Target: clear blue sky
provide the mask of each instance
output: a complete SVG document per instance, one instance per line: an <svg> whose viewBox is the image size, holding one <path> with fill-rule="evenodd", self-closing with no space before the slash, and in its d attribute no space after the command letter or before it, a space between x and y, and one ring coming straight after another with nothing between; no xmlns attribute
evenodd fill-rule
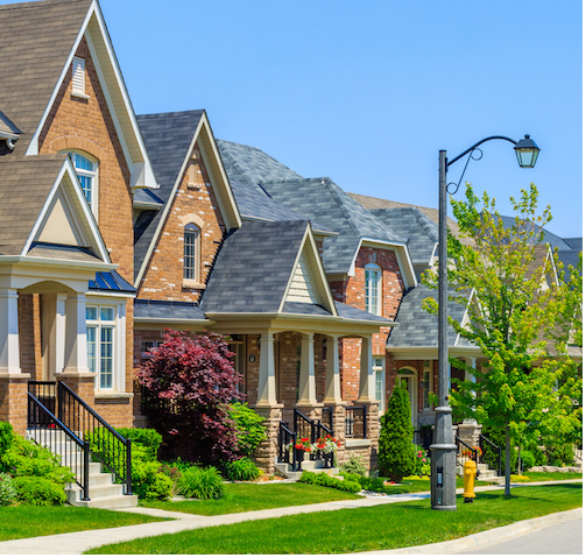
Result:
<svg viewBox="0 0 583 555"><path fill-rule="evenodd" d="M542 205L551 204L554 218L548 228L561 236L582 236L582 119L581 0L512 2L507 0L422 2L387 0L308 0L283 1L260 0L100 0L136 113L147 113L206 108L217 138L257 146L306 177L329 176L347 191L429 206L437 205L437 162L439 149L447 149L450 159L487 135L506 135L517 140L529 132L542 150L535 170L519 170L511 144L499 141L485 144L483 160L471 163L465 176L479 192L485 190L500 200L501 211L510 213L508 198L533 181L538 185ZM464 165L460 162L451 168L450 180L457 180Z"/></svg>

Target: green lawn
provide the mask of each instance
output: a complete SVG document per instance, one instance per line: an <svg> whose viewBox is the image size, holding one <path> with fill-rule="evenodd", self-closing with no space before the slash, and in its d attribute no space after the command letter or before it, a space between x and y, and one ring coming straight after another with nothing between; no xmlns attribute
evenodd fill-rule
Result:
<svg viewBox="0 0 583 555"><path fill-rule="evenodd" d="M359 509L350 509L285 517L196 530L106 546L86 553L233 553L340 553L398 548L445 541L472 534L484 530L507 525L517 521L576 508L581 506L581 484L567 484L554 486L525 487L514 490L512 499L505 499L500 491L480 493L473 504L464 504L458 497L458 511L430 511L430 501L426 500Z"/></svg>
<svg viewBox="0 0 583 555"><path fill-rule="evenodd" d="M42 507L22 505L0 507L0 541L10 540L80 531L85 530L111 528L164 520L168 519L157 518L136 514L115 512L101 509L92 509L66 506L58 507Z"/></svg>
<svg viewBox="0 0 583 555"><path fill-rule="evenodd" d="M530 482L549 481L555 481L575 479L582 479L582 473L577 473L571 472L567 473L553 472L546 473L538 472L525 472L524 476L528 477Z"/></svg>
<svg viewBox="0 0 583 555"><path fill-rule="evenodd" d="M333 489L301 483L274 484L225 484L226 496L218 500L191 500L172 502L140 502L140 506L209 516L222 514L235 513L283 507L349 499L356 499L360 496Z"/></svg>

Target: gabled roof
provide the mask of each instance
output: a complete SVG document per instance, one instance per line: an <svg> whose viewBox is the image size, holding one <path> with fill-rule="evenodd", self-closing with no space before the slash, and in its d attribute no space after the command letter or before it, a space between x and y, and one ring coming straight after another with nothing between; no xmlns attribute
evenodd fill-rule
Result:
<svg viewBox="0 0 583 555"><path fill-rule="evenodd" d="M521 225L532 227L536 233L536 234L543 233L543 237L540 243L548 243L552 249L558 248L560 250L569 250L572 248L565 240L549 231L545 228L543 228L529 221L523 221ZM516 225L516 217L500 215L499 217L503 224L505 229L509 229ZM535 236L532 240L537 242L538 238Z"/></svg>
<svg viewBox="0 0 583 555"><path fill-rule="evenodd" d="M231 178L230 183L240 211L242 219L247 220L281 221L306 220L306 216L298 213L273 199L270 195L259 186L250 185L242 182L234 181ZM313 230L317 233L333 234L334 232L327 227L314 221L311 221Z"/></svg>
<svg viewBox="0 0 583 555"><path fill-rule="evenodd" d="M416 207L402 207L400 208L390 208L372 209L369 211L389 227L401 236L407 238L409 251L414 265L429 265L436 246L438 241L438 226L429 217Z"/></svg>
<svg viewBox="0 0 583 555"><path fill-rule="evenodd" d="M422 306L423 301L427 298L437 299L437 291L421 284L406 293L399 308L398 314L395 320L398 324L391 332L387 342L388 350L404 347L433 347L438 348L438 316L425 311ZM453 301L448 301L448 315L462 324L467 308ZM463 339L458 340L457 333L448 324L447 329L449 347L470 346L468 342Z"/></svg>
<svg viewBox="0 0 583 555"><path fill-rule="evenodd" d="M241 224L239 212L225 172L204 110L194 110L182 112L140 115L137 119L160 186L155 195L164 203L163 209L157 212L144 212L136 223L134 253L135 283L136 287L144 275L150 256L174 199L195 143L198 143L205 161L210 161L206 165L227 229L238 228Z"/></svg>
<svg viewBox="0 0 583 555"><path fill-rule="evenodd" d="M15 152L24 153L36 130L68 59L93 0L43 0L43 1L12 4L0 6L0 80L2 91L0 102L0 110L23 132Z"/></svg>
<svg viewBox="0 0 583 555"><path fill-rule="evenodd" d="M217 144L219 148L224 165L230 180L245 183L252 186L265 182L285 181L302 177L294 171L256 147L249 146L217 139Z"/></svg>
<svg viewBox="0 0 583 555"><path fill-rule="evenodd" d="M262 183L262 187L277 201L323 224L339 234L335 237L327 238L324 244L323 257L326 274L349 273L362 240L378 241L392 245L405 245L406 241L395 233L368 211L351 198L329 178L312 178L274 183Z"/></svg>
<svg viewBox="0 0 583 555"><path fill-rule="evenodd" d="M568 244L571 248L580 253L583 249L583 238L581 237L577 237L575 238L563 238L563 241Z"/></svg>

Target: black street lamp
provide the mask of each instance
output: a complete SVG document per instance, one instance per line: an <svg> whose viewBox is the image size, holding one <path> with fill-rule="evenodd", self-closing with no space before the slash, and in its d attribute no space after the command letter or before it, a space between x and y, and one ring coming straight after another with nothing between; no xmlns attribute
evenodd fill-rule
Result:
<svg viewBox="0 0 583 555"><path fill-rule="evenodd" d="M449 162L445 150L439 150L439 217L438 240L438 370L439 405L436 409L436 419L433 442L431 446L431 509L444 510L456 510L456 467L457 447L454 442L451 409L448 403L450 372L447 336L447 202L448 185L446 179L448 167L465 156L469 155L464 169L459 181L451 193L456 194L471 159L481 160L482 152L478 147L485 142L497 139L513 142L519 166L523 168L534 168L540 150L528 134L525 138L517 142L505 136L492 136L481 140ZM479 154L478 158L472 157L477 150Z"/></svg>

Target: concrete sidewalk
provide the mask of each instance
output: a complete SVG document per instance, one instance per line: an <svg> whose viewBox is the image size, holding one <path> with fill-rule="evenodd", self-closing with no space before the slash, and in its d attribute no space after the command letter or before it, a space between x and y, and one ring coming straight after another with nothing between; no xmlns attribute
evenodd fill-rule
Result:
<svg viewBox="0 0 583 555"><path fill-rule="evenodd" d="M0 554L54 554L73 555L80 554L89 549L108 544L165 534L171 534L187 530L231 524L247 521L281 517L282 516L346 509L369 507L429 498L430 492L365 497L361 499L332 502L213 516L209 517L184 513L142 508L120 509L124 512L132 512L177 519L172 521L149 523L108 529L94 530L0 542ZM425 551L427 549L441 545L421 546L393 551L397 553L452 553L452 542L445 542L449 545L445 551ZM484 532L454 541L463 542L481 534L489 538L501 533L506 537L508 533L503 531L507 528L523 526L525 521L510 526ZM517 487L560 484L565 483L580 483L582 480L567 480L555 482L542 482L512 485ZM499 485L477 487L475 492L499 490ZM456 552L475 544L463 543ZM541 518L550 518L556 515Z"/></svg>

